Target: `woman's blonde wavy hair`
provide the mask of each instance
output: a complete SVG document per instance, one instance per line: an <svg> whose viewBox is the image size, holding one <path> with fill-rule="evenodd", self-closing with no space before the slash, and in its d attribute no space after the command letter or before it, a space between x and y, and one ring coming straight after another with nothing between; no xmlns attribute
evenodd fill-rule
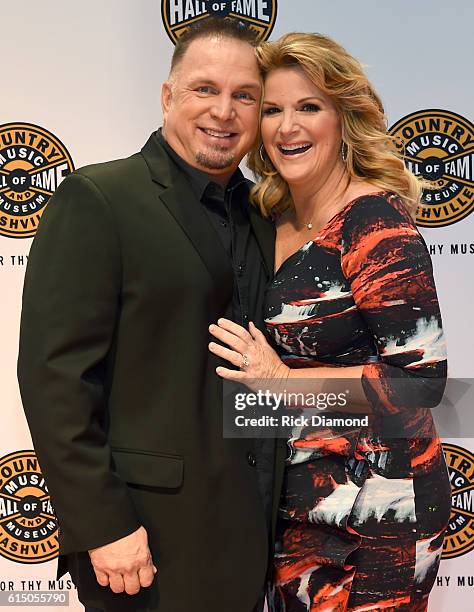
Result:
<svg viewBox="0 0 474 612"><path fill-rule="evenodd" d="M422 184L405 166L392 138L388 133L382 102L365 75L361 64L332 39L321 34L305 33L288 33L276 41L263 43L257 47L257 56L264 80L273 69L284 67L300 67L312 82L332 99L340 115L343 142L347 145L347 169L350 177L363 179L384 190L396 192L414 217L421 196ZM252 190L252 201L266 217L294 207L288 185L277 172L266 154L261 156L261 138L248 157L248 164L258 181Z"/></svg>

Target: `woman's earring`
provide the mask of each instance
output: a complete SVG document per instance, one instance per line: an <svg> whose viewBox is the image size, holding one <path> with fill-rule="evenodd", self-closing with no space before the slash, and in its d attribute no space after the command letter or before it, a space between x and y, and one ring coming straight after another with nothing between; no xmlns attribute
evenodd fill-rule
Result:
<svg viewBox="0 0 474 612"><path fill-rule="evenodd" d="M343 140L341 143L341 157L343 162L345 163L347 162L348 150L348 145Z"/></svg>
<svg viewBox="0 0 474 612"><path fill-rule="evenodd" d="M259 148L259 155L262 162L264 165L266 162L266 160L264 156L264 151L265 151L263 143L262 143Z"/></svg>

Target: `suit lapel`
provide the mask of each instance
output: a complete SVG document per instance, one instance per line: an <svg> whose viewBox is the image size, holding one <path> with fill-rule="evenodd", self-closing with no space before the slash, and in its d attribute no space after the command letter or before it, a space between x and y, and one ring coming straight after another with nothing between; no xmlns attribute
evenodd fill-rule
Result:
<svg viewBox="0 0 474 612"><path fill-rule="evenodd" d="M232 269L228 256L201 203L197 199L187 179L172 162L153 134L142 149L142 153L149 168L152 180L164 188L159 194L160 201L165 205L192 243L220 290L231 292L233 280Z"/></svg>
<svg viewBox="0 0 474 612"><path fill-rule="evenodd" d="M184 177L180 177L173 186L160 193L160 198L182 228L192 243L217 284L221 286L229 285L230 291L232 287L233 270L227 254L202 205L189 187Z"/></svg>

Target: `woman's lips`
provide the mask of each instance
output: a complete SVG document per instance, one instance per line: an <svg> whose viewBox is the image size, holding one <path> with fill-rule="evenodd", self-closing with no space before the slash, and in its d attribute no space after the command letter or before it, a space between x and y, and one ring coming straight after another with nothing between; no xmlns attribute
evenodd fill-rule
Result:
<svg viewBox="0 0 474 612"><path fill-rule="evenodd" d="M286 156L293 156L301 154L306 152L314 146L310 143L295 143L293 144L278 144L278 148L281 153Z"/></svg>

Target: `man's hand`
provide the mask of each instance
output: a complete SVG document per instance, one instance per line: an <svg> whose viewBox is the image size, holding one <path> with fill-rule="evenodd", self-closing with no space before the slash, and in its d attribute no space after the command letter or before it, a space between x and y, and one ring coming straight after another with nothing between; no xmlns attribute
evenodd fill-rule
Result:
<svg viewBox="0 0 474 612"><path fill-rule="evenodd" d="M149 587L152 583L157 569L154 565L148 545L148 536L144 527L139 527L139 529L127 536L116 541L89 551L90 558L99 584L104 587L109 586L114 593L125 592L130 595L137 594L141 587Z"/></svg>

